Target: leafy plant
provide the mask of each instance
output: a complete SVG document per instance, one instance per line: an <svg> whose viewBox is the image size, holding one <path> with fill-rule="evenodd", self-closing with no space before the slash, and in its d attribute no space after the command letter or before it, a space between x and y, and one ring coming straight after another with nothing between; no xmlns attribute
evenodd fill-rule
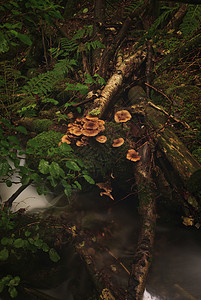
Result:
<svg viewBox="0 0 201 300"><path fill-rule="evenodd" d="M94 184L93 179L89 175L82 161L76 157L72 148L68 144L62 143L58 148L58 144L62 136L62 134L49 131L48 133L44 132L40 134L33 139L28 141L28 145L26 153L35 157L35 164L37 164L39 173L39 177L37 182L38 186L37 190L39 194L44 193L45 189L45 186L49 185L54 188L58 186L58 185L62 185L64 192L67 196L70 196L72 190L77 188L81 190L82 186L78 180L84 178L89 184ZM43 177L43 183L41 183L40 175ZM47 157L45 159L41 157Z"/></svg>
<svg viewBox="0 0 201 300"><path fill-rule="evenodd" d="M17 46L19 41L31 47L32 43L31 38L29 34L29 29L32 30L33 26L36 27L41 23L40 21L46 22L50 24L52 23L52 18L62 19L59 9L60 9L60 5L51 0L43 0L35 1L29 0L25 2L20 0L14 1L2 2L0 6L0 11L4 11L4 18L2 18L2 25L0 25L0 38L1 44L0 49L0 53L4 53L10 50L10 46ZM23 18L20 17L23 15ZM26 30L24 29L26 26Z"/></svg>
<svg viewBox="0 0 201 300"><path fill-rule="evenodd" d="M40 238L40 234L35 232L40 228L35 228L34 233L31 233L31 231L24 229L21 230L21 236L17 235L12 231L16 230L17 225L16 218L16 214L7 209L1 207L0 214L0 226L1 230L0 251L0 261L2 264L7 262L11 256L17 260L21 260L27 252L35 253L39 251L42 251L48 254L51 261L55 262L55 263L59 261L60 257L56 250L49 246L44 240ZM20 277L18 276L14 277L10 274L0 278L0 293L7 287L11 298L17 297L18 293L16 287L20 284Z"/></svg>
<svg viewBox="0 0 201 300"><path fill-rule="evenodd" d="M13 277L12 275L7 275L0 279L0 293L5 289L3 288L8 287L8 291L11 297L11 298L15 298L18 294L16 287L19 285L20 281L20 277L18 276Z"/></svg>

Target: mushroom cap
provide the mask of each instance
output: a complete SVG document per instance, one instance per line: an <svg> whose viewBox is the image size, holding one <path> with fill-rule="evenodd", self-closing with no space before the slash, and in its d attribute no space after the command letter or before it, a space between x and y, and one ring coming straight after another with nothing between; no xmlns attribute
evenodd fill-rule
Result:
<svg viewBox="0 0 201 300"><path fill-rule="evenodd" d="M84 129L97 129L98 127L98 122L90 121L88 121L84 123L83 128Z"/></svg>
<svg viewBox="0 0 201 300"><path fill-rule="evenodd" d="M126 157L127 159L132 161L135 162L139 161L141 158L141 157L138 152L137 153L134 149L130 149L130 151L129 149Z"/></svg>
<svg viewBox="0 0 201 300"><path fill-rule="evenodd" d="M61 143L64 143L71 144L71 142L68 136L69 135L64 135L61 139Z"/></svg>
<svg viewBox="0 0 201 300"><path fill-rule="evenodd" d="M96 142L97 141L100 143L105 143L107 141L107 137L103 135L99 136L97 136L96 138Z"/></svg>
<svg viewBox="0 0 201 300"><path fill-rule="evenodd" d="M120 110L122 111L117 111L115 114L114 119L117 123L126 122L132 118L131 114L126 110Z"/></svg>
<svg viewBox="0 0 201 300"><path fill-rule="evenodd" d="M81 127L79 125L75 124L72 125L74 126L69 127L69 130L70 134L77 135L75 136L80 136L82 133Z"/></svg>
<svg viewBox="0 0 201 300"><path fill-rule="evenodd" d="M82 134L86 136L96 136L100 131L98 128L96 129L84 129L82 130Z"/></svg>
<svg viewBox="0 0 201 300"><path fill-rule="evenodd" d="M81 128L75 128L73 132L74 135L79 136L83 133L82 132Z"/></svg>
<svg viewBox="0 0 201 300"><path fill-rule="evenodd" d="M83 140L79 141L79 139L76 143L76 144L78 147L87 145L88 144L87 141L81 141Z"/></svg>
<svg viewBox="0 0 201 300"><path fill-rule="evenodd" d="M85 119L93 121L98 121L99 119L99 118L91 115L87 115L86 117L85 115Z"/></svg>
<svg viewBox="0 0 201 300"><path fill-rule="evenodd" d="M117 138L119 139L114 139L113 142L112 146L115 147L119 147L124 144L124 139L122 138Z"/></svg>
<svg viewBox="0 0 201 300"><path fill-rule="evenodd" d="M76 118L75 122L73 123L78 124L82 124L83 122L83 118L78 118L80 117Z"/></svg>

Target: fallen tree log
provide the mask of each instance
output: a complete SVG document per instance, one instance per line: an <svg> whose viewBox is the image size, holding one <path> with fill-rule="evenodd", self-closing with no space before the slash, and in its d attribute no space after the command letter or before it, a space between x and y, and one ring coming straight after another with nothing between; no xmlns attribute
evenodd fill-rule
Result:
<svg viewBox="0 0 201 300"><path fill-rule="evenodd" d="M134 175L138 190L139 208L139 212L142 218L141 230L139 236L138 245L134 257L132 265L131 270L127 292L127 300L142 300L145 288L147 275L151 261L154 241L156 218L156 213L155 209L156 201L156 191L154 182L151 173L152 175L151 157L150 144L146 143L141 149L140 153L141 157L140 161L136 163Z"/></svg>
<svg viewBox="0 0 201 300"><path fill-rule="evenodd" d="M146 51L144 50L140 50L135 53L135 54L124 60L121 64L116 70L115 72L108 81L101 94L99 98L95 99L93 104L87 111L90 115L90 112L94 109L96 109L99 117L104 117L106 113L108 106L110 102L114 97L117 93L122 84L125 77L129 77L133 71L137 69L142 63L145 60L146 56Z"/></svg>
<svg viewBox="0 0 201 300"><path fill-rule="evenodd" d="M157 110L154 106L150 104L143 89L141 87L135 86L129 90L128 95L131 105L132 111L136 113L143 113L146 117L149 124L151 128L150 133L153 137L156 143L164 154L167 159L173 167L183 182L184 185L187 186L188 180L199 170L201 170L201 166L173 131L169 127L169 117L162 111Z"/></svg>

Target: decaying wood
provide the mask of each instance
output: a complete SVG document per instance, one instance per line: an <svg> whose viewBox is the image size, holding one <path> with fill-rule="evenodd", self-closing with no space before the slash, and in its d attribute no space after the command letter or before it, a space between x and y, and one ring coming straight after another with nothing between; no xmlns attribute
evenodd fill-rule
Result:
<svg viewBox="0 0 201 300"><path fill-rule="evenodd" d="M123 62L116 71L111 77L108 81L99 98L95 99L91 110L95 108L99 111L99 117L103 117L110 102L117 93L122 84L125 77L126 77L130 76L131 72L140 66L145 59L146 57L146 51L142 50L137 51L134 55L133 55L123 61Z"/></svg>
<svg viewBox="0 0 201 300"><path fill-rule="evenodd" d="M134 175L136 183L138 190L139 208L139 212L142 217L142 222L141 229L139 237L137 249L135 253L130 277L127 292L127 300L142 300L145 288L147 275L151 261L153 249L155 230L156 217L155 206L156 193L155 189L155 185L152 178L151 171L153 166L151 164L151 145L147 142L141 147L140 151L141 157L140 161L136 163L134 171Z"/></svg>
<svg viewBox="0 0 201 300"><path fill-rule="evenodd" d="M158 145L160 149L164 154L167 159L173 167L183 182L184 185L186 185L187 181L192 174L197 171L201 169L200 165L173 131L169 127L169 121L166 115L161 111L156 110L153 106L149 104L145 93L142 88L134 87L129 91L128 96L130 101L133 105L132 106L133 112L143 111L149 123L153 130L152 133L155 141ZM136 104L135 100L136 98L136 93L139 93L138 99L140 100L140 104Z"/></svg>

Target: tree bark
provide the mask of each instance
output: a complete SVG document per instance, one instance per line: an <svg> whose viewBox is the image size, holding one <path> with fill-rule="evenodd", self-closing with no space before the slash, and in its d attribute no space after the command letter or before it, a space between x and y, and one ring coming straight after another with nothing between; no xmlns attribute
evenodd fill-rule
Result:
<svg viewBox="0 0 201 300"><path fill-rule="evenodd" d="M143 89L139 87L134 87L128 92L128 97L132 105L133 112L143 111L146 116L147 120L152 128L152 135L155 141L158 145L160 149L164 154L167 159L173 167L183 182L184 186L186 186L188 179L197 171L201 169L200 165L173 131L168 128L168 119L166 115L161 111L156 110L152 105L150 105ZM136 104L136 99L140 100L140 104Z"/></svg>
<svg viewBox="0 0 201 300"><path fill-rule="evenodd" d="M188 9L188 5L186 4L182 4L178 10L170 21L167 25L167 29L170 30L171 28L175 28L174 29L178 27L186 13Z"/></svg>
<svg viewBox="0 0 201 300"><path fill-rule="evenodd" d="M146 143L141 149L140 153L141 157L140 161L136 163L134 175L138 190L139 208L139 212L142 217L142 222L137 249L135 253L134 258L132 265L131 275L130 275L127 293L127 300L142 300L145 288L147 275L148 273L151 261L154 242L155 228L156 221L155 202L156 196L155 185L151 173L152 168L151 161L151 153L150 144Z"/></svg>
<svg viewBox="0 0 201 300"><path fill-rule="evenodd" d="M90 113L91 110L96 109L98 110L99 116L100 117L104 117L110 102L114 97L117 93L123 82L124 78L130 76L133 70L134 70L140 66L145 59L146 57L146 51L140 50L137 53L131 56L125 60L123 62L111 77L108 81L99 98L95 99L93 104L87 112Z"/></svg>

